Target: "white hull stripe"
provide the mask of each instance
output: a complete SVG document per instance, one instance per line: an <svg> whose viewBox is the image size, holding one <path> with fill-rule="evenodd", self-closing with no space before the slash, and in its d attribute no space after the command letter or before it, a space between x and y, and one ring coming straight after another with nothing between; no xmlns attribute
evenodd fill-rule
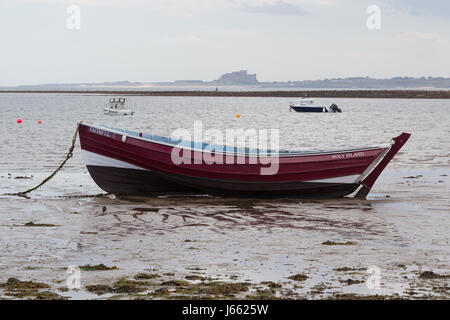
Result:
<svg viewBox="0 0 450 320"><path fill-rule="evenodd" d="M357 175L342 176L342 177L331 178L325 179L315 180L303 181L306 182L311 182L330 183L356 183L356 181L360 176L358 173Z"/></svg>
<svg viewBox="0 0 450 320"><path fill-rule="evenodd" d="M82 150L83 157L85 162L87 166L95 166L112 167L128 169L132 169L150 171L146 169L129 163L108 157L97 154L86 150Z"/></svg>
<svg viewBox="0 0 450 320"><path fill-rule="evenodd" d="M83 157L86 165L91 166L116 167L117 168L132 169L150 171L150 170L119 160L104 156L86 150L82 150ZM360 176L361 175L350 175L346 176L326 179L314 180L305 181L303 182L326 183L355 183Z"/></svg>

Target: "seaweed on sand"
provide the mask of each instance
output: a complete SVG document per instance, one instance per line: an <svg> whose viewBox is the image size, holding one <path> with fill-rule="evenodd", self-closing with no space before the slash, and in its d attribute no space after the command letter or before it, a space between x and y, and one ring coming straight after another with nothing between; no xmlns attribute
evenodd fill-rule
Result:
<svg viewBox="0 0 450 320"><path fill-rule="evenodd" d="M55 227L58 225L50 224L37 224L31 221L26 223L25 222L24 226L29 227Z"/></svg>
<svg viewBox="0 0 450 320"><path fill-rule="evenodd" d="M331 241L330 240L320 243L323 245L356 245L357 243L353 241L339 242Z"/></svg>
<svg viewBox="0 0 450 320"><path fill-rule="evenodd" d="M80 266L80 270L85 271L103 271L112 270L116 270L119 268L115 266L111 267L109 267L107 266L102 263L103 264L94 265L86 264L88 265Z"/></svg>
<svg viewBox="0 0 450 320"><path fill-rule="evenodd" d="M199 280L203 281L207 279L206 278L198 275L188 275L184 277L186 278L185 279L193 281Z"/></svg>
<svg viewBox="0 0 450 320"><path fill-rule="evenodd" d="M51 287L44 283L37 282L31 281L22 281L15 278L9 278L6 283L0 284L0 288L3 288L5 291L5 295L19 297L17 298L22 298L26 296L36 296L39 292L40 289L47 289Z"/></svg>
<svg viewBox="0 0 450 320"><path fill-rule="evenodd" d="M155 290L149 294L155 297L169 297L170 295L170 291L166 288L160 288Z"/></svg>
<svg viewBox="0 0 450 320"><path fill-rule="evenodd" d="M392 296L382 295L361 295L353 293L336 293L326 299L331 300L401 300L401 298L397 296L393 295Z"/></svg>
<svg viewBox="0 0 450 320"><path fill-rule="evenodd" d="M245 299L252 300L274 300L279 299L276 295L276 290L272 289L267 289L263 290L257 289L256 292L256 294L251 295L247 295L246 294Z"/></svg>
<svg viewBox="0 0 450 320"><path fill-rule="evenodd" d="M94 293L98 295L102 295L108 293L112 293L113 291L112 287L108 285L86 285L85 288L88 292Z"/></svg>
<svg viewBox="0 0 450 320"><path fill-rule="evenodd" d="M238 283L216 282L204 282L193 284L183 280L172 280L161 283L161 285L166 286L176 287L175 292L179 294L186 295L193 295L205 297L209 295L216 297L232 297L236 294L249 291L249 283Z"/></svg>
<svg viewBox="0 0 450 320"><path fill-rule="evenodd" d="M132 280L129 280L125 277L115 282L111 285L90 285L84 286L88 292L94 293L98 295L103 295L109 293L139 293L147 290L147 282L140 282Z"/></svg>
<svg viewBox="0 0 450 320"><path fill-rule="evenodd" d="M209 294L217 296L220 295L226 296L239 293L241 292L245 292L249 291L249 284L247 283L231 283L211 282L213 283L209 283L204 287L199 290L200 295L201 294Z"/></svg>
<svg viewBox="0 0 450 320"><path fill-rule="evenodd" d="M446 278L450 278L450 275L440 275L431 271L425 271L420 274L419 278L424 279L435 279Z"/></svg>
<svg viewBox="0 0 450 320"><path fill-rule="evenodd" d="M143 282L138 282L133 280L129 280L125 278L123 278L118 281L114 283L113 284L112 288L114 293L136 293L144 291L148 289L144 286L149 283Z"/></svg>
<svg viewBox="0 0 450 320"><path fill-rule="evenodd" d="M332 270L342 272L355 271L365 271L368 269L366 268L359 268L343 267L338 267L340 268L336 268Z"/></svg>
<svg viewBox="0 0 450 320"><path fill-rule="evenodd" d="M135 281L136 280L146 280L155 278L160 277L158 274L143 273L139 273L134 276Z"/></svg>
<svg viewBox="0 0 450 320"><path fill-rule="evenodd" d="M273 282L274 281L264 281L260 283L263 285L265 285L270 288L282 288L282 284Z"/></svg>
<svg viewBox="0 0 450 320"><path fill-rule="evenodd" d="M36 296L36 300L65 300L69 298L61 296L56 293L49 291L41 291L43 292L39 292Z"/></svg>
<svg viewBox="0 0 450 320"><path fill-rule="evenodd" d="M287 278L295 281L305 281L308 277L306 275L300 274L295 274L297 275L293 275Z"/></svg>
<svg viewBox="0 0 450 320"><path fill-rule="evenodd" d="M170 281L165 281L160 284L163 286L176 286L174 287L183 286L189 286L190 284L189 282L182 280L168 280Z"/></svg>
<svg viewBox="0 0 450 320"><path fill-rule="evenodd" d="M341 279L337 280L341 283L343 283L349 285L360 284L364 282L364 281L352 279L350 279L344 280Z"/></svg>

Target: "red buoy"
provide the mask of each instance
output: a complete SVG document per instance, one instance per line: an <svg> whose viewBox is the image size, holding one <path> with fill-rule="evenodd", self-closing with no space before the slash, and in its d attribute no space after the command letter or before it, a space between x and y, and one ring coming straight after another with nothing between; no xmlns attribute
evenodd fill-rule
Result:
<svg viewBox="0 0 450 320"><path fill-rule="evenodd" d="M20 123L18 124L22 123L22 119L20 118L18 118L17 121L17 123Z"/></svg>
<svg viewBox="0 0 450 320"><path fill-rule="evenodd" d="M38 124L42 124L42 121L40 120L38 120Z"/></svg>

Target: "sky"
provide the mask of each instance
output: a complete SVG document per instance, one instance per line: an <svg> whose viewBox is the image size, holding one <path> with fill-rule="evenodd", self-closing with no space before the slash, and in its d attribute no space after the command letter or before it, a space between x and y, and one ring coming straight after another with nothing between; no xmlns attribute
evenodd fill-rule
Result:
<svg viewBox="0 0 450 320"><path fill-rule="evenodd" d="M365 76L377 78L435 76L450 77L450 0L186 0L0 0L0 86L10 86L55 83L84 83L122 81L153 82L181 80L214 80L224 73L246 69L250 73L256 73L259 81L312 80L330 78ZM367 12L368 7L375 5L380 9L379 29L368 29L367 20L372 18L373 11ZM79 16L71 9L74 4L79 10Z"/></svg>

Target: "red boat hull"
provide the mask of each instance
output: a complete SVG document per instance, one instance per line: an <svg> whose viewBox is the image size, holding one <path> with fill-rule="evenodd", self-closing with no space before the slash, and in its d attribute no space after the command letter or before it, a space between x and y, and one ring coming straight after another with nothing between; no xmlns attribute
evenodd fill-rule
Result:
<svg viewBox="0 0 450 320"><path fill-rule="evenodd" d="M281 153L276 174L262 175L260 170L269 166L260 161L253 163L250 155L232 154L233 163L217 164L208 164L204 162L195 163L195 159L203 159L207 151L192 152L190 163L175 164L170 156L175 145L144 138L129 132L125 134L117 130L81 122L79 126L79 135L84 158L88 169L95 182L106 192L124 195L147 195L181 193L204 193L224 196L267 197L292 196L301 197L343 197L357 190L362 180L368 176L388 152L391 147L387 146L328 152L287 154ZM242 162L236 161L239 155ZM265 157L256 157L261 161Z"/></svg>

